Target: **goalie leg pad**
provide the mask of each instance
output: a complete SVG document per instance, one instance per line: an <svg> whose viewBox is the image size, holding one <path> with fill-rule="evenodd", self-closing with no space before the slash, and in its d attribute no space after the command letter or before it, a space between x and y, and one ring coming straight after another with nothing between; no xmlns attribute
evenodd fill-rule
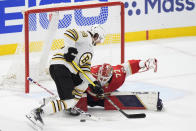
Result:
<svg viewBox="0 0 196 131"><path fill-rule="evenodd" d="M159 92L115 92L111 93L110 99L119 107L122 109L128 110L131 109L139 109L156 110L162 110L163 104L160 98L159 97ZM104 106L105 110L115 110L117 109L106 100L104 102Z"/></svg>
<svg viewBox="0 0 196 131"><path fill-rule="evenodd" d="M159 97L159 92L112 92L110 98L120 109L127 110L137 110L141 109L152 110L156 110L161 111L163 107L163 105L162 101ZM105 107L103 108L106 110L116 110L116 108L112 105L105 99L98 99L94 100L94 98L88 94L84 93L83 97L80 99L76 106L76 107L82 109L80 110L86 111L88 110L87 105L92 107L97 106Z"/></svg>
<svg viewBox="0 0 196 131"><path fill-rule="evenodd" d="M119 109L125 109L123 110L128 109L126 110L131 109L146 109L145 105L143 105L143 103L134 95L119 95L115 96L110 96L110 99L119 107L121 108ZM106 100L105 99L104 106L105 110L116 110L116 108L112 105Z"/></svg>

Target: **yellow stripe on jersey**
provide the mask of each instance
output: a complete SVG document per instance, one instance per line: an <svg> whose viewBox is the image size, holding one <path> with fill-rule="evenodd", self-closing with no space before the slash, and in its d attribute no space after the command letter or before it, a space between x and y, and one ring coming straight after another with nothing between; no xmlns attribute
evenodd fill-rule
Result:
<svg viewBox="0 0 196 131"><path fill-rule="evenodd" d="M54 114L56 111L56 107L54 101L51 101L51 103L53 108Z"/></svg>
<svg viewBox="0 0 196 131"><path fill-rule="evenodd" d="M56 100L58 104L58 108L60 112L62 109L61 105L60 100Z"/></svg>
<svg viewBox="0 0 196 131"><path fill-rule="evenodd" d="M79 92L83 92L82 93L86 91L84 90L79 89L76 87L75 86L75 90Z"/></svg>
<svg viewBox="0 0 196 131"><path fill-rule="evenodd" d="M63 105L65 110L67 109L67 105L64 100L61 100L61 101Z"/></svg>
<svg viewBox="0 0 196 131"><path fill-rule="evenodd" d="M77 31L74 29L71 30L74 32L74 33L78 41L79 36Z"/></svg>
<svg viewBox="0 0 196 131"><path fill-rule="evenodd" d="M60 53L57 53L53 55L55 56L59 55L64 57L64 54Z"/></svg>
<svg viewBox="0 0 196 131"><path fill-rule="evenodd" d="M67 61L63 58L58 58L54 57L56 58L52 58L52 60L60 60Z"/></svg>
<svg viewBox="0 0 196 131"><path fill-rule="evenodd" d="M91 69L90 65L86 64L79 67L81 68L81 69L86 72L90 72L90 67Z"/></svg>
<svg viewBox="0 0 196 131"><path fill-rule="evenodd" d="M83 72L87 74L88 73L92 73L88 70L83 70Z"/></svg>
<svg viewBox="0 0 196 131"><path fill-rule="evenodd" d="M65 62L64 55L65 54L58 53L56 54L54 54L52 58L52 60L64 60Z"/></svg>
<svg viewBox="0 0 196 131"><path fill-rule="evenodd" d="M86 62L85 64L91 66L91 63L90 62Z"/></svg>
<svg viewBox="0 0 196 131"><path fill-rule="evenodd" d="M68 29L70 30L66 30L66 32L64 34L70 38L75 41L77 41L79 37L77 31L73 29Z"/></svg>
<svg viewBox="0 0 196 131"><path fill-rule="evenodd" d="M82 68L90 68L88 69L92 68L88 65L79 66Z"/></svg>
<svg viewBox="0 0 196 131"><path fill-rule="evenodd" d="M64 54L58 53L57 53L53 55L52 59L64 59Z"/></svg>
<svg viewBox="0 0 196 131"><path fill-rule="evenodd" d="M91 66L85 65L84 65L79 67L82 69L87 70L89 70L90 72Z"/></svg>
<svg viewBox="0 0 196 131"><path fill-rule="evenodd" d="M78 91L74 90L72 92L73 95L78 95L76 96L82 97L82 94L77 92Z"/></svg>

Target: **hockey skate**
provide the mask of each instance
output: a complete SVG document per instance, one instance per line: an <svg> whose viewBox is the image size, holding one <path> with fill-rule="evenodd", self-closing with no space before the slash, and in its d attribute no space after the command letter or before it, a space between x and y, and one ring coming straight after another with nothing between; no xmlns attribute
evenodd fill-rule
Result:
<svg viewBox="0 0 196 131"><path fill-rule="evenodd" d="M69 109L70 113L70 115L76 116L80 116L81 122L83 121L81 120L86 120L84 121L88 120L97 121L101 119L99 118L94 116L89 113L84 111L79 108L75 107ZM75 114L71 114L71 112L73 113Z"/></svg>
<svg viewBox="0 0 196 131"><path fill-rule="evenodd" d="M70 108L66 111L68 111L70 115L75 116L79 116L80 114L79 108L76 109L76 107L72 108Z"/></svg>
<svg viewBox="0 0 196 131"><path fill-rule="evenodd" d="M44 123L42 118L41 115L43 114L43 110L41 108L37 108L33 110L28 114L27 113L26 117L31 123L34 129L35 128L37 130L43 130Z"/></svg>

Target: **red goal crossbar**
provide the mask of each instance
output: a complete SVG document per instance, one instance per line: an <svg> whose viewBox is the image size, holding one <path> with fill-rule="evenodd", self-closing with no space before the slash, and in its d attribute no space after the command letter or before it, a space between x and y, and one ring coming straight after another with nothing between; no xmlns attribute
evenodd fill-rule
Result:
<svg viewBox="0 0 196 131"><path fill-rule="evenodd" d="M124 3L122 2L106 2L102 3L97 3L93 4L79 5L68 6L60 7L49 8L37 9L31 9L24 12L24 17L25 29L24 33L25 31L25 93L29 93L29 81L27 79L29 76L29 15L34 13L51 12L60 11L69 10L80 9L84 9L100 7L116 6L120 6L121 8L121 63L125 62L124 61L124 35L125 29L124 22L125 24L124 11Z"/></svg>

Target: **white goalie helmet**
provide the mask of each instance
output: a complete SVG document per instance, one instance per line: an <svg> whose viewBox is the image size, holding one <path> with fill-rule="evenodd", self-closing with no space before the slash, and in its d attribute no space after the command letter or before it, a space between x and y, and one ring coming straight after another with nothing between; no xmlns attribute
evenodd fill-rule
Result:
<svg viewBox="0 0 196 131"><path fill-rule="evenodd" d="M94 25L93 25L90 30L90 31L93 35L93 37L96 33L97 34L99 35L97 40L95 41L100 41L100 43L103 43L105 36L105 32L103 28L102 29L101 25L96 25L98 24Z"/></svg>

